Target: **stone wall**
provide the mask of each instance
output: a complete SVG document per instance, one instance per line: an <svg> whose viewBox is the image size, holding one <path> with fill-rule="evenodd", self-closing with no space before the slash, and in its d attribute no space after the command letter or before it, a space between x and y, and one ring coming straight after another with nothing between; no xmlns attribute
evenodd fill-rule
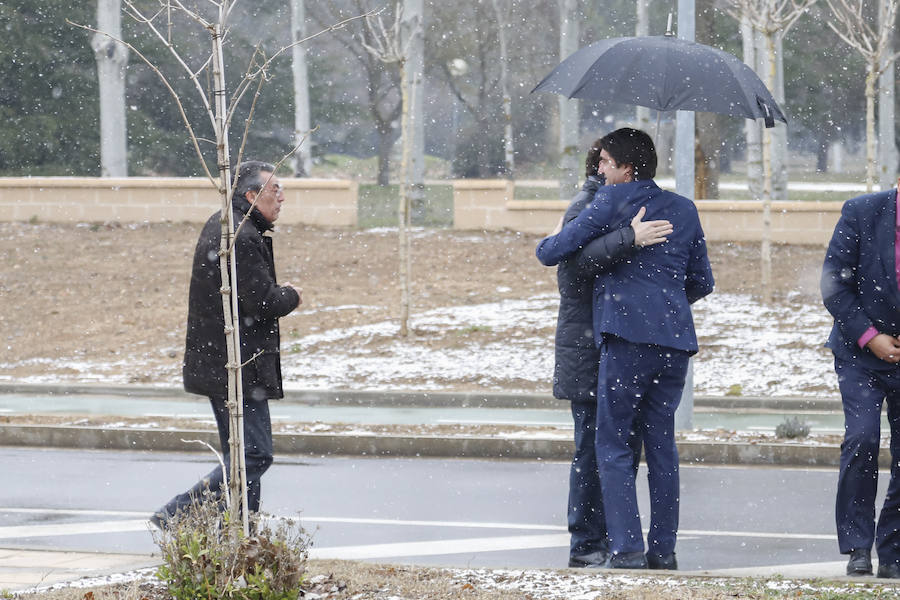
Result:
<svg viewBox="0 0 900 600"><path fill-rule="evenodd" d="M209 180L198 178L95 178L35 177L31 178L0 178L0 221L95 222L113 221L132 222L203 222L220 207L219 197ZM347 227L357 225L357 184L351 181L311 179L282 179L286 196L278 223Z"/></svg>
<svg viewBox="0 0 900 600"><path fill-rule="evenodd" d="M199 178L129 178L117 179L50 177L0 178L0 221L87 222L121 221L126 222L203 222L219 207L219 200L210 182ZM503 180L457 180L453 182L454 228L464 230L509 230L544 235L552 230L568 203L562 200L514 200L514 182ZM358 187L356 181L284 178L286 199L278 223L342 227L356 227ZM841 202L774 202L772 206L773 242L826 245L840 214ZM696 202L708 240L713 241L759 241L762 228L761 201L706 200Z"/></svg>
<svg viewBox="0 0 900 600"><path fill-rule="evenodd" d="M490 180L463 180L454 182L454 223L456 229L510 230L547 235L552 230L568 205L566 200L514 200L512 184L504 181ZM773 242L780 243L813 244L827 245L840 214L842 202L773 202L771 214ZM705 200L696 202L707 239L711 241L760 241L762 229L762 203L758 201Z"/></svg>

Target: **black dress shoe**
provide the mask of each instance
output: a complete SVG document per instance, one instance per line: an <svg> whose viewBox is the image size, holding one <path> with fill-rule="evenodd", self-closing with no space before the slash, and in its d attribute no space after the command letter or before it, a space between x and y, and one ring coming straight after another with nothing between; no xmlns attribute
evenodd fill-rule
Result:
<svg viewBox="0 0 900 600"><path fill-rule="evenodd" d="M869 549L857 549L851 551L846 570L847 575L852 576L872 575L872 571L871 553ZM879 573L882 571L879 567Z"/></svg>
<svg viewBox="0 0 900 600"><path fill-rule="evenodd" d="M647 558L643 552L630 552L626 553L618 553L610 555L605 568L618 569L646 569L648 566Z"/></svg>
<svg viewBox="0 0 900 600"><path fill-rule="evenodd" d="M880 563L877 572L877 577L881 578L900 579L900 564L893 562L886 563Z"/></svg>
<svg viewBox="0 0 900 600"><path fill-rule="evenodd" d="M668 570L677 570L678 568L675 552L664 554L647 553L646 557L647 563L649 569Z"/></svg>
<svg viewBox="0 0 900 600"><path fill-rule="evenodd" d="M604 550L600 550L592 553L574 555L570 555L568 565L571 568L603 568L609 556L608 551Z"/></svg>

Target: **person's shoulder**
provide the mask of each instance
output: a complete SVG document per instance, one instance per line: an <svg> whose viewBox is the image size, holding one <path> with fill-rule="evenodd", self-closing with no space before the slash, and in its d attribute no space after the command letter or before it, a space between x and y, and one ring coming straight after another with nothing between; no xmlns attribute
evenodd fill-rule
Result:
<svg viewBox="0 0 900 600"><path fill-rule="evenodd" d="M887 206L892 202L896 202L896 190L892 189L886 191L864 194L850 199L844 202L843 209L852 210L865 213L881 209Z"/></svg>

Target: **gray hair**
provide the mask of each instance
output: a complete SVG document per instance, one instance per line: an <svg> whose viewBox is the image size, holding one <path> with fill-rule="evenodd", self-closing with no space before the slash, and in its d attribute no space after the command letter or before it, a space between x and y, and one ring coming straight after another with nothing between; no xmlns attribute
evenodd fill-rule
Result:
<svg viewBox="0 0 900 600"><path fill-rule="evenodd" d="M270 173L274 173L275 167L271 164L265 162L252 160L241 163L238 168L235 176L233 173L234 197L246 198L246 193L251 190L258 191L264 186L268 177L262 175L263 172Z"/></svg>

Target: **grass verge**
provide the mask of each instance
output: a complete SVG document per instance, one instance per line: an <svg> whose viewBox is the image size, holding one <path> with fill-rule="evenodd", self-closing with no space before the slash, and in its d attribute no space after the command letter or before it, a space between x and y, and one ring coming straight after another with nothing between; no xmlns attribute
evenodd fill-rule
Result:
<svg viewBox="0 0 900 600"><path fill-rule="evenodd" d="M307 562L307 576L302 598L321 600L407 600L416 599L443 600L561 600L571 598L629 600L710 600L743 599L766 600L799 599L852 600L900 598L900 588L888 582L873 579L791 580L778 577L766 578L732 578L670 574L576 570L445 569L441 568L376 564L348 561L312 560ZM20 595L4 595L29 600L168 600L170 596L161 584L144 580L94 587L73 587Z"/></svg>

